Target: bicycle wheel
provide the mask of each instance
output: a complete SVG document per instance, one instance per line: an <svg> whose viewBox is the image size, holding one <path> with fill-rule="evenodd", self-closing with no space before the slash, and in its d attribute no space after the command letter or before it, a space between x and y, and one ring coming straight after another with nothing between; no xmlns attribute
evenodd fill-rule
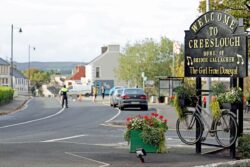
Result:
<svg viewBox="0 0 250 167"><path fill-rule="evenodd" d="M182 142L189 145L195 144L202 136L203 131L203 127L201 121L197 115L193 112L187 112L184 114L184 118L181 119L179 118L176 123L176 130L179 137Z"/></svg>
<svg viewBox="0 0 250 167"><path fill-rule="evenodd" d="M226 112L221 115L219 119L216 120L215 125L215 131L216 139L219 144L224 147L229 147L233 144L234 144L237 138L238 129L238 125L234 116L228 112Z"/></svg>

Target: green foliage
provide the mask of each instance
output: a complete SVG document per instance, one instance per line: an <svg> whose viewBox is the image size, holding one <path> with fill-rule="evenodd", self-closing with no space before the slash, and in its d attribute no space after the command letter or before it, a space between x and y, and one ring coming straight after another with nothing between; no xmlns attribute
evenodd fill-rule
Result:
<svg viewBox="0 0 250 167"><path fill-rule="evenodd" d="M143 142L144 142L151 145L155 146L159 146L159 148L158 152L166 152L165 141L165 130L161 128L156 128L149 126L145 126L141 134L141 136L143 140ZM162 144L163 143L165 144Z"/></svg>
<svg viewBox="0 0 250 167"><path fill-rule="evenodd" d="M213 85L212 84L211 92L212 90L212 95L218 96L219 94L224 93L226 92L226 88L224 84L222 83L218 83L220 82L217 83Z"/></svg>
<svg viewBox="0 0 250 167"><path fill-rule="evenodd" d="M148 80L153 80L157 83L157 76L172 76L171 69L173 62L172 54L173 46L173 41L165 37L162 37L159 43L156 42L152 39L146 39L143 41L137 42L133 45L129 44L125 47L124 52L121 56L119 62L119 66L115 71L116 77L120 80L126 81L131 85L137 85L142 87L143 83L142 76L141 78L141 73L144 72ZM176 61L175 66L177 67L180 65ZM183 58L183 54L175 56L177 57L182 55ZM154 85L159 86L157 84L156 84Z"/></svg>
<svg viewBox="0 0 250 167"><path fill-rule="evenodd" d="M174 91L176 94L176 96L174 102L175 109L179 118L182 119L184 118L184 114L187 110L187 106L185 106L181 105L181 101L180 100L182 99L190 102L191 103L193 102L191 98L191 97L196 95L195 89L196 90L194 87L194 85L186 84L185 84L184 85L176 87L174 90Z"/></svg>
<svg viewBox="0 0 250 167"><path fill-rule="evenodd" d="M174 100L174 106L176 111L179 118L182 119L184 118L184 113L187 112L187 108L186 104L185 106L181 104L181 100L185 100L187 102L191 104L191 103L195 103L194 102L191 98L191 97L196 95L195 89L196 90L194 87L194 85L190 84L188 84L186 83L186 84L179 86L174 89L174 91L176 94L176 96Z"/></svg>
<svg viewBox="0 0 250 167"><path fill-rule="evenodd" d="M250 158L250 134L244 134L243 136L239 138L238 147L239 152L241 152L243 156L243 158Z"/></svg>
<svg viewBox="0 0 250 167"><path fill-rule="evenodd" d="M221 10L226 12L232 15L236 18L243 18L244 20L244 24L247 26L245 27L250 27L250 16L249 7L247 7L247 5L249 6L249 0L214 0L210 0L210 10ZM199 6L199 11L203 13L205 13L206 9L206 0L201 0Z"/></svg>
<svg viewBox="0 0 250 167"><path fill-rule="evenodd" d="M218 102L221 103L241 103L242 101L243 92L242 92L241 88L231 88L230 90L224 93L219 94L217 100L218 98Z"/></svg>
<svg viewBox="0 0 250 167"><path fill-rule="evenodd" d="M212 115L214 119L218 119L221 115L220 105L217 99L215 98L214 98L211 103L210 106L211 112L212 110Z"/></svg>
<svg viewBox="0 0 250 167"><path fill-rule="evenodd" d="M30 78L32 85L37 85L35 86L39 88L43 83L47 83L50 82L50 76L54 73L50 72L47 72L36 69L29 69L23 72L24 74L28 79L29 75L30 72Z"/></svg>
<svg viewBox="0 0 250 167"><path fill-rule="evenodd" d="M0 86L0 104L4 104L9 102L9 101L13 100L13 98L14 90L12 88L8 87L6 87Z"/></svg>
<svg viewBox="0 0 250 167"><path fill-rule="evenodd" d="M249 95L246 99L249 103L250 100L250 97Z"/></svg>
<svg viewBox="0 0 250 167"><path fill-rule="evenodd" d="M131 142L130 141L131 130L140 130L142 131L141 136L142 140L147 144L153 145L159 147L158 153L159 152L164 152L166 151L165 142L165 132L166 132L168 128L167 124L167 120L162 116L157 114L158 113L152 113L151 116L146 115L144 116L139 115L131 118L128 118L126 123L127 127L127 128L124 135L124 139L129 142Z"/></svg>

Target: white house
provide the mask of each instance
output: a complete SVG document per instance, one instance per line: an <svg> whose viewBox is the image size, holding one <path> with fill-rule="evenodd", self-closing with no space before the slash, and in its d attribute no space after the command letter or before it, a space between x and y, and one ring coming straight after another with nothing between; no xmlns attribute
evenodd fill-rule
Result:
<svg viewBox="0 0 250 167"><path fill-rule="evenodd" d="M13 71L13 86L15 90L15 92L16 90L18 94L23 94L27 95L28 91L28 80L21 72L14 68Z"/></svg>
<svg viewBox="0 0 250 167"><path fill-rule="evenodd" d="M10 86L11 84L10 68L10 64L6 61L1 58L0 59L0 86Z"/></svg>
<svg viewBox="0 0 250 167"><path fill-rule="evenodd" d="M15 90L16 91L15 94L27 94L28 92L28 80L21 72L14 68L13 71L13 87ZM7 86L11 87L11 67L10 63L9 63L1 58L0 59L0 86Z"/></svg>
<svg viewBox="0 0 250 167"><path fill-rule="evenodd" d="M120 46L118 45L109 45L107 46L101 47L101 55L97 57L90 62L85 66L85 73L86 71L85 78L85 82L100 86L103 85L108 89L109 89L115 85L120 85L120 82L116 79L114 71L118 66L119 65L118 61L120 56L121 56L120 51Z"/></svg>

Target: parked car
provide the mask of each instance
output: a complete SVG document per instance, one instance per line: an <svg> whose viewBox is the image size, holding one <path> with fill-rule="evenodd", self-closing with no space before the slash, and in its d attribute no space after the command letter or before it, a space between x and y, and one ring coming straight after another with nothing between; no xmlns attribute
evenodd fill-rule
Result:
<svg viewBox="0 0 250 167"><path fill-rule="evenodd" d="M109 94L109 98L110 104L111 106L111 98L113 94L116 89L121 89L125 87L122 86L114 86L114 87L110 89Z"/></svg>
<svg viewBox="0 0 250 167"><path fill-rule="evenodd" d="M123 90L124 89L115 89L113 94L110 98L110 106L116 107L117 106L121 96L121 94Z"/></svg>
<svg viewBox="0 0 250 167"><path fill-rule="evenodd" d="M116 89L120 89L125 87L123 86L114 86L114 87L110 89L109 94L110 98L111 97Z"/></svg>
<svg viewBox="0 0 250 167"><path fill-rule="evenodd" d="M133 108L138 107L142 109L147 111L148 109L148 102L147 97L143 90L144 89L138 88L124 88L122 91L119 102L118 101L118 106L120 110L123 110L125 108Z"/></svg>

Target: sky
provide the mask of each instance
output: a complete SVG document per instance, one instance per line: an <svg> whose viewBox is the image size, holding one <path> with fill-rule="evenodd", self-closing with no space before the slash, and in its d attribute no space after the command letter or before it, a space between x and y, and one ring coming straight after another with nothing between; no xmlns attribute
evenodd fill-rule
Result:
<svg viewBox="0 0 250 167"><path fill-rule="evenodd" d="M122 52L126 44L132 44L136 42L144 40L146 38L153 38L157 43L163 35L172 40L183 43L184 39L184 31L189 29L189 27L200 14L198 11L199 0L0 0L0 57L6 60L10 60L11 54L11 25L14 24L13 35L13 60L19 62L28 62L29 52L29 46L37 48L34 50L30 49L30 61L40 61L45 62L60 61L64 62L68 61L85 62L89 62L101 54L101 47L111 44L119 44ZM18 30L21 26L23 32L19 34Z"/></svg>

